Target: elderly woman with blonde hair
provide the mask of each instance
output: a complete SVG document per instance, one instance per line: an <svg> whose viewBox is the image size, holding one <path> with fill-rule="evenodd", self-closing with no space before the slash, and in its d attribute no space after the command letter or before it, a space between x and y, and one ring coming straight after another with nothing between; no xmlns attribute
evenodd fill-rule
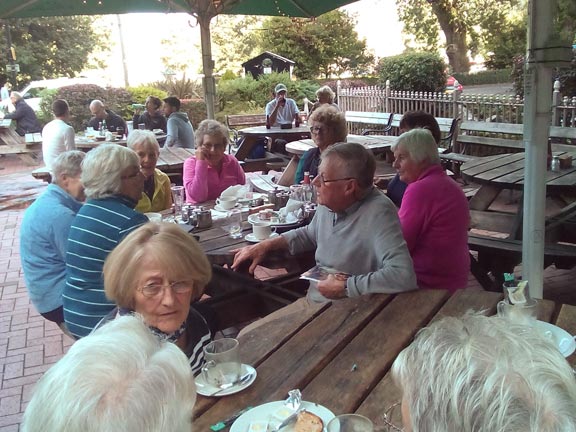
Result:
<svg viewBox="0 0 576 432"><path fill-rule="evenodd" d="M128 135L127 146L137 154L140 160L141 171L145 178L144 183L144 191L135 209L140 212L159 212L171 208L172 204L172 198L170 186L170 178L156 167L159 156L160 148L158 142L154 133L147 130L134 130Z"/></svg>
<svg viewBox="0 0 576 432"><path fill-rule="evenodd" d="M316 102L314 103L310 112L310 115L317 109L325 105L334 107L335 109L340 110L339 106L334 102L335 98L335 94L333 90L328 86L326 85L319 88L315 93L317 98Z"/></svg>
<svg viewBox="0 0 576 432"><path fill-rule="evenodd" d="M304 179L304 172L309 172L310 175L314 177L318 175L318 169L322 152L330 146L338 142L345 142L347 137L347 128L344 113L331 106L325 105L312 113L308 120L312 139L316 147L306 151L302 156L298 164L294 182L298 184Z"/></svg>
<svg viewBox="0 0 576 432"><path fill-rule="evenodd" d="M195 157L191 157L185 161L183 171L183 180L186 193L186 200L194 204L216 199L226 189L230 186L246 183L246 178L242 168L234 156L224 153L229 142L229 131L227 127L215 120L203 120L195 132L196 150Z"/></svg>
<svg viewBox="0 0 576 432"><path fill-rule="evenodd" d="M134 231L110 253L105 262L103 270L105 291L108 299L116 303L117 308L105 317L101 324L123 315L139 314L153 332L176 344L186 355L194 373L199 373L203 362L203 348L213 339L213 327L208 311L197 308L195 304L201 297L207 284L211 278L211 265L195 239L176 225L167 223L154 223L150 222Z"/></svg>

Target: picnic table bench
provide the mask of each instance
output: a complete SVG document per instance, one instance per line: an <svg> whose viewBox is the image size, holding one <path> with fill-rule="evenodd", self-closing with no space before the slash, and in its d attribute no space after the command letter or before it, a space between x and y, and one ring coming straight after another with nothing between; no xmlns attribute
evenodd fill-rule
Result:
<svg viewBox="0 0 576 432"><path fill-rule="evenodd" d="M13 121L9 119L2 119L0 122L0 155L16 155L26 164L31 166L38 165L41 160L41 142L34 140L35 136L40 134L34 134L28 141L23 137L17 134L15 130L11 127Z"/></svg>

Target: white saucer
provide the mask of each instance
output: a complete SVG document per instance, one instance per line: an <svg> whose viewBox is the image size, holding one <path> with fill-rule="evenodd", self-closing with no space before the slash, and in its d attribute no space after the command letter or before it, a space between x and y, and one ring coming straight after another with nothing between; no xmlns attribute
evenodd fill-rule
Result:
<svg viewBox="0 0 576 432"><path fill-rule="evenodd" d="M231 426L230 432L245 432L249 430L250 422L260 421L269 422L272 418L277 425L286 417L291 414L290 410L286 408L285 401L276 401L263 404L256 407L241 415ZM312 402L302 401L300 407L320 417L324 424L324 431L329 422L335 417L334 413L324 406ZM293 427L287 426L282 432L291 432Z"/></svg>
<svg viewBox="0 0 576 432"><path fill-rule="evenodd" d="M260 243L258 242L262 241L267 239L259 239L254 236L253 233L250 233L245 236L245 240L249 242L256 243ZM270 239L279 236L279 234L274 232L275 233L271 233L271 235L267 238Z"/></svg>
<svg viewBox="0 0 576 432"><path fill-rule="evenodd" d="M572 336L565 330L555 325L538 320L536 322L536 329L542 333L546 337L552 340L564 357L569 357L576 349L576 342L574 336Z"/></svg>
<svg viewBox="0 0 576 432"><path fill-rule="evenodd" d="M250 373L251 377L248 381L221 391L213 397L220 397L237 393L252 385L257 376L257 372L251 365L241 364L241 372L240 376L244 376L245 374ZM201 373L195 379L197 395L198 394L205 396L211 396L219 390L219 388L210 384L205 381L204 377Z"/></svg>
<svg viewBox="0 0 576 432"><path fill-rule="evenodd" d="M227 212L232 210L241 208L242 207L240 203L238 203L231 209L227 209L223 208L220 204L216 204L214 207L214 211L215 210L223 212Z"/></svg>
<svg viewBox="0 0 576 432"><path fill-rule="evenodd" d="M252 196L253 197L249 198L246 196L243 197L238 199L239 202L248 202L255 199L266 198L267 200L267 195L263 193L253 192L252 191Z"/></svg>

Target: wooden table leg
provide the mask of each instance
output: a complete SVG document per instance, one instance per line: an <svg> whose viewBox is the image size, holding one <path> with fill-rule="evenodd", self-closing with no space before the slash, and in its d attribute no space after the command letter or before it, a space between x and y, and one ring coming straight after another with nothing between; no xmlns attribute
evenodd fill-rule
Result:
<svg viewBox="0 0 576 432"><path fill-rule="evenodd" d="M477 210L486 211L490 206L496 198L502 189L491 185L482 185L480 189L476 193L469 201L469 208L472 210Z"/></svg>

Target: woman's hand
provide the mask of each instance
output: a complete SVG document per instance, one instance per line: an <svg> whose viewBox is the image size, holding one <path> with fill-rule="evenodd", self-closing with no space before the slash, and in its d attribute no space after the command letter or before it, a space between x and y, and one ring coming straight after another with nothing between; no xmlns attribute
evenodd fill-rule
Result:
<svg viewBox="0 0 576 432"><path fill-rule="evenodd" d="M206 156L202 147L198 147L195 151L195 158L198 160L205 160L206 158Z"/></svg>

